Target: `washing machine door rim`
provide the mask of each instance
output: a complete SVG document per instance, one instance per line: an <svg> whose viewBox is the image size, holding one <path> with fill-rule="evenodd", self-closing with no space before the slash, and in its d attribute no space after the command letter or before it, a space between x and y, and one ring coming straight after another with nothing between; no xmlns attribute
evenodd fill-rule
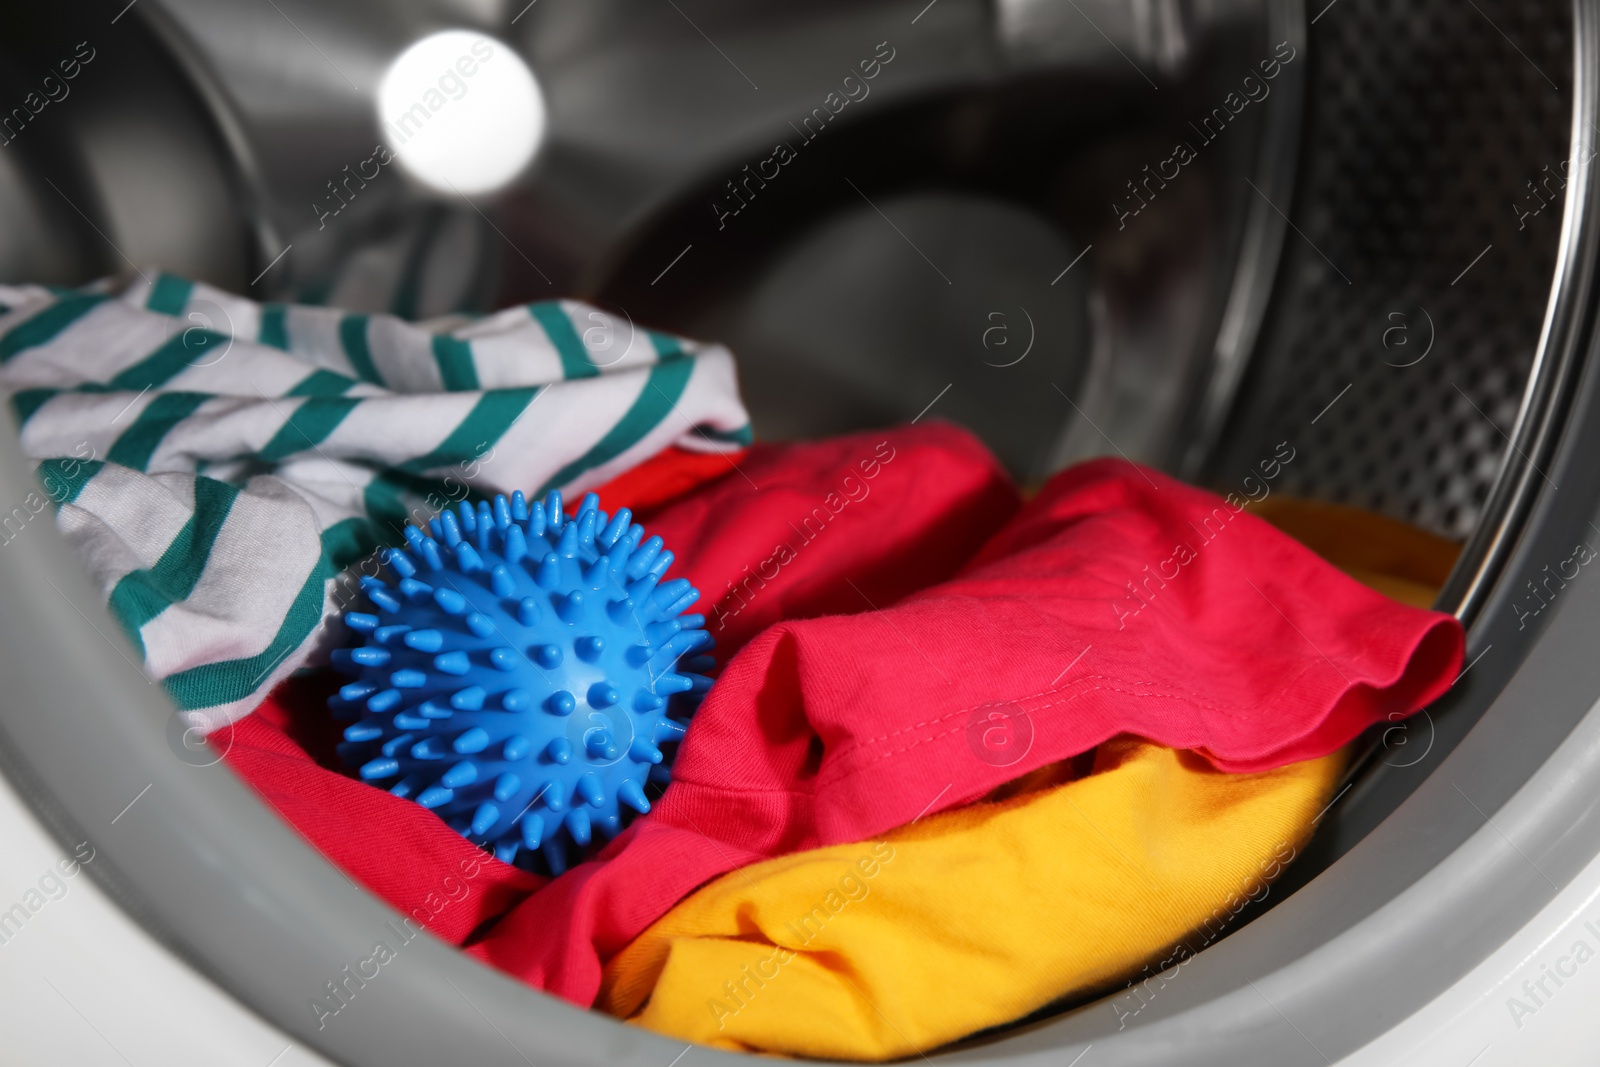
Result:
<svg viewBox="0 0 1600 1067"><path fill-rule="evenodd" d="M1600 193L1585 167L1568 186L1559 263L1535 368L1484 530L1444 594L1473 625L1474 651L1503 648L1457 685L1464 699L1494 694L1487 712L1392 816L1296 895L1184 966L1189 980L1133 1018L1097 1004L943 1056L963 1062L1002 1061L1096 1046L1097 1063L1290 1062L1352 1051L1419 1006L1510 935L1600 850L1600 714L1591 710L1600 688L1587 638L1600 626L1600 590L1577 584L1535 635L1507 633L1508 576L1546 558L1599 516L1600 477L1583 469L1600 445L1600 364L1596 358L1595 259L1600 240ZM62 841L91 840L104 858L92 872L136 918L254 1010L328 1057L354 1064L557 1061L651 1065L671 1062L683 1046L537 993L423 933L407 939L398 960L331 1019L313 1006L344 973L405 921L315 852L220 762L174 768L176 712L135 666L91 583L63 540L39 536L0 552L0 603L35 605L28 616L0 614L0 675L8 679L7 710L0 718L0 766ZM1590 0L1575 0L1574 157L1597 117L1597 12ZM22 499L34 486L13 434L0 439L0 499ZM1432 852L1416 846L1419 830L1441 842ZM74 650L74 670L61 673L62 650Z"/></svg>

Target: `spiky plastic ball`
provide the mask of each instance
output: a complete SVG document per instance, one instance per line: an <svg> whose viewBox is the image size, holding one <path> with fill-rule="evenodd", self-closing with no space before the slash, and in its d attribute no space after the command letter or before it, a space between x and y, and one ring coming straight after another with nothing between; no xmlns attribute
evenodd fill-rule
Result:
<svg viewBox="0 0 1600 1067"><path fill-rule="evenodd" d="M407 548L390 550L384 559L396 584L366 577L361 584L373 610L345 612L343 622L363 644L333 651L333 665L356 677L328 702L336 715L351 718L338 754L361 778L432 810L470 841L491 846L497 858L557 875L598 836L609 840L635 814L650 810L646 785L664 786L670 775L662 745L672 746L707 688L710 657L697 656L678 670L679 657L702 652L713 644L702 616L681 614L700 596L686 580L659 581L674 559L658 536L647 539L626 508L609 518L591 493L573 516L564 514L558 492L530 506L520 493L444 512L424 530L406 527Z"/></svg>

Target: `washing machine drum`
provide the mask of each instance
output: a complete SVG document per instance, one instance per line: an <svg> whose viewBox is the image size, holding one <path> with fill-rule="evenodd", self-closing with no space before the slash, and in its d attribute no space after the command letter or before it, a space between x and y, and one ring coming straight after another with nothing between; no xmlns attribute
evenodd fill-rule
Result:
<svg viewBox="0 0 1600 1067"><path fill-rule="evenodd" d="M975 430L1024 484L1081 458L1113 451L1211 486L1234 487L1285 440L1295 451L1275 490L1370 508L1465 543L1439 603L1469 624L1469 670L1423 718L1375 736L1308 849L1269 901L1131 1015L1110 998L1075 1003L929 1058L1003 1062L1031 1053L1064 1064L1092 1043L1094 1064L1329 1063L1401 1022L1518 930L1600 847L1600 776L1584 761L1600 663L1588 648L1600 597L1580 580L1541 596L1532 581L1591 537L1600 488L1594 370L1596 14L1591 3L1346 0L923 0L838 3L521 3L120 0L105 6L12 5L0 13L0 102L35 100L48 75L71 95L0 114L0 281L74 284L148 264L251 295L429 318L561 295L583 297L638 322L729 344L762 435L793 439L906 421L931 410ZM142 922L243 1002L308 1047L346 1064L498 1062L525 1048L541 1063L669 1064L682 1047L542 996L427 938L363 994L363 1012L320 1031L306 1000L368 947L390 912L344 879L221 767L173 757L172 710L155 687L132 686L80 605L96 598L67 547L31 537L0 554L0 614L0 745L8 775L63 840L78 840L150 782L144 819L105 839L92 873ZM425 35L454 27L489 35L527 61L549 112L534 164L499 191L441 197L396 165L369 179L379 138L373 92L390 61ZM1521 849L1478 854L1473 878L1444 878L1441 864L1478 846L1485 820L1537 773L1551 780L1524 819ZM0 499L22 499L32 477L9 431L0 446Z"/></svg>

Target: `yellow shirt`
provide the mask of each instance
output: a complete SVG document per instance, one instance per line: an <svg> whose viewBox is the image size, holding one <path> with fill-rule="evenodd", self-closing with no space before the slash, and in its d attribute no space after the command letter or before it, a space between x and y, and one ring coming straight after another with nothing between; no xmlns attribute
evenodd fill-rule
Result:
<svg viewBox="0 0 1600 1067"><path fill-rule="evenodd" d="M1342 770L1342 754L1246 776L1221 773L1197 756L1124 736L1099 747L1091 776L1034 793L939 813L870 841L824 848L770 860L719 877L682 902L609 963L598 1006L665 1035L726 1049L842 1059L877 1060L913 1055L1027 1014L1065 996L1104 988L1147 963L1171 966L1226 930L1248 899L1259 899L1309 835Z"/></svg>

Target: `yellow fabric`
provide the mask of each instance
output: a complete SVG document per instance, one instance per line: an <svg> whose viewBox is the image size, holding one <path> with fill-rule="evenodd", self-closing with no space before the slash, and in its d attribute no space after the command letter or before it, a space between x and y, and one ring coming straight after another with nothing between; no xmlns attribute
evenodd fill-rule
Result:
<svg viewBox="0 0 1600 1067"><path fill-rule="evenodd" d="M1461 547L1431 533L1387 517L1351 507L1301 499L1269 496L1248 510L1283 531L1353 577L1388 596L1415 607L1430 608L1456 560Z"/></svg>
<svg viewBox="0 0 1600 1067"><path fill-rule="evenodd" d="M1296 854L1343 769L1341 754L1258 774L1228 775L1196 756L1125 737L1101 745L1090 777L1041 791L940 813L871 841L809 851L756 864L713 881L678 905L611 961L605 972L599 1007L675 1038L728 1049L843 1059L878 1060L911 1055L1020 1017L1065 995L1100 988L1166 955L1187 935L1220 928Z"/></svg>

